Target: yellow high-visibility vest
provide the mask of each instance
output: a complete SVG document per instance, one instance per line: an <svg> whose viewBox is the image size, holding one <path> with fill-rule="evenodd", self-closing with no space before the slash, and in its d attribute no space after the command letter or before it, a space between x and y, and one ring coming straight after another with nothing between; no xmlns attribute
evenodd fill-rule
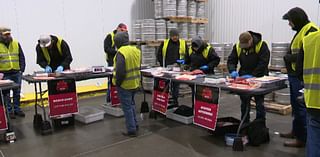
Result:
<svg viewBox="0 0 320 157"><path fill-rule="evenodd" d="M202 54L205 59L209 58L208 57L208 54L211 47L209 44L206 49L203 50ZM193 52L192 47L190 47L189 51L189 55L190 57Z"/></svg>
<svg viewBox="0 0 320 157"><path fill-rule="evenodd" d="M19 57L19 45L18 41L14 40L9 44L9 47L2 43L0 43L0 71L16 70L20 70Z"/></svg>
<svg viewBox="0 0 320 157"><path fill-rule="evenodd" d="M304 26L295 37L292 42L291 46L291 50L292 54L296 54L300 52L302 48L302 42L303 38L307 35L306 34L312 27L317 29L318 30L319 30L317 25L311 22L310 22ZM291 66L293 70L296 70L296 63L292 63Z"/></svg>
<svg viewBox="0 0 320 157"><path fill-rule="evenodd" d="M43 47L41 48L45 59L47 60L48 65L50 65L51 59L47 48L45 47ZM63 39L59 37L58 36L58 40L56 45L59 53L62 57L62 50L61 46L62 42Z"/></svg>
<svg viewBox="0 0 320 157"><path fill-rule="evenodd" d="M185 54L186 50L186 45L185 47L186 43L185 40L181 39L179 39L179 51L180 59L184 59ZM162 54L164 60L166 57L167 50L169 42L169 39L165 39L167 40L164 40L164 44L162 50Z"/></svg>
<svg viewBox="0 0 320 157"><path fill-rule="evenodd" d="M120 86L121 87L125 89L135 89L139 87L140 87L140 75L141 57L141 53L139 49L134 46L126 45L128 46L123 46L118 49L118 53L122 54L124 56L125 62L126 75L124 80ZM116 85L116 56L114 59L114 63L113 67L114 67L112 83L115 85Z"/></svg>
<svg viewBox="0 0 320 157"><path fill-rule="evenodd" d="M114 47L115 46L114 39L115 33L114 32L110 32L112 33L107 34L111 36L111 41L112 43L111 47ZM106 62L108 59L108 55L106 53Z"/></svg>
<svg viewBox="0 0 320 157"><path fill-rule="evenodd" d="M304 96L307 108L311 108L320 109L320 104L319 100L320 96L320 31L319 31L311 33L303 39L304 61L303 72L304 88L305 88L304 92Z"/></svg>
<svg viewBox="0 0 320 157"><path fill-rule="evenodd" d="M263 42L267 43L266 42L261 40L260 42L256 44L255 48L255 52L258 54L260 52L262 45ZM239 41L236 45L236 48L238 57L239 57L242 51L242 48L240 48L240 44Z"/></svg>

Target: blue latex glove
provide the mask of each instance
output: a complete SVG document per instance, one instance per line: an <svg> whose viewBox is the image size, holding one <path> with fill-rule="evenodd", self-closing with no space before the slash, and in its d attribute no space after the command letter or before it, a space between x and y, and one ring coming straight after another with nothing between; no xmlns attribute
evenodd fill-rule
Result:
<svg viewBox="0 0 320 157"><path fill-rule="evenodd" d="M208 70L210 68L206 65L202 66L201 65L200 70Z"/></svg>
<svg viewBox="0 0 320 157"><path fill-rule="evenodd" d="M245 75L241 76L241 78L248 79L248 78L252 78L254 76L250 75Z"/></svg>
<svg viewBox="0 0 320 157"><path fill-rule="evenodd" d="M177 63L183 65L181 64L185 64L185 61L182 59L178 59L180 60L176 60Z"/></svg>
<svg viewBox="0 0 320 157"><path fill-rule="evenodd" d="M234 78L239 77L239 73L236 71L232 71L230 74L231 78Z"/></svg>
<svg viewBox="0 0 320 157"><path fill-rule="evenodd" d="M50 66L46 66L45 68L45 72L48 73L52 73L52 68Z"/></svg>
<svg viewBox="0 0 320 157"><path fill-rule="evenodd" d="M56 70L54 71L60 73L63 71L63 68L64 70L63 66L58 66Z"/></svg>

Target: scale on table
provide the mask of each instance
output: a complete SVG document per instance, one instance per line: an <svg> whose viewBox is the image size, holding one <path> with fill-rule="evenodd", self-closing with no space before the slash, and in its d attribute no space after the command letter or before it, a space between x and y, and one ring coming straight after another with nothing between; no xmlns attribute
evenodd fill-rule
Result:
<svg viewBox="0 0 320 157"><path fill-rule="evenodd" d="M106 68L103 66L92 66L91 69L92 72L95 73L101 73L106 72Z"/></svg>

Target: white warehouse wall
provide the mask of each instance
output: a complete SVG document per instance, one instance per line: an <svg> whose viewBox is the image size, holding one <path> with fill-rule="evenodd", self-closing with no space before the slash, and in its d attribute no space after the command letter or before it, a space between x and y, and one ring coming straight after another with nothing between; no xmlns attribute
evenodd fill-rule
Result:
<svg viewBox="0 0 320 157"><path fill-rule="evenodd" d="M38 38L42 34L55 34L62 37L66 40L70 47L73 58L71 66L73 68L89 67L95 65L106 65L103 44L104 39L107 33L115 29L120 22L126 23L129 27L130 32L131 18L138 17L133 15L132 10L140 10L135 7L144 7L136 4L143 0L56 0L0 0L1 7L0 12L0 25L11 27L13 37L19 41L25 53L27 65L25 74L30 74L35 71L42 70L36 63L36 55L35 48ZM23 86L22 90L24 93L33 92L34 87L23 81ZM81 82L79 84L100 84L106 80L104 79L99 79L97 80L93 80ZM143 13L138 15L143 17Z"/></svg>
<svg viewBox="0 0 320 157"><path fill-rule="evenodd" d="M35 48L39 35L49 33L55 34L61 36L69 43L74 60L71 65L73 68L86 67L94 65L105 65L105 57L103 49L103 41L107 33L111 31L121 22L126 23L129 27L129 32L132 27L131 23L137 19L154 18L154 8L152 0L52 0L0 0L1 4L0 15L0 25L9 26L12 30L12 36L20 42L25 53L27 64L26 73L33 73L33 71L41 70L36 63L36 57ZM270 42L286 41L290 41L294 32L290 30L287 21L281 20L282 15L291 8L297 6L304 8L308 14L311 20L319 24L319 5L317 0L292 0L288 1L282 0L209 0L207 4L207 13L209 20L207 34L209 40L215 42L236 42L240 33L246 30L254 30L262 33L264 39ZM23 92L32 92L34 88L23 81ZM104 79L94 80L80 83L87 84L100 84Z"/></svg>
<svg viewBox="0 0 320 157"><path fill-rule="evenodd" d="M288 23L286 20L282 20L282 16L290 9L294 7L300 7L304 9L308 15L310 20L314 22L319 25L319 0L289 0L291 1L283 0L209 0L208 3L207 13L209 20L208 29L207 29L209 36L209 40L212 42L230 42L234 43L237 42L239 34L247 30L251 30L256 31L262 33L264 40L268 41L269 43L274 42L289 42L294 34L294 33L288 25Z"/></svg>

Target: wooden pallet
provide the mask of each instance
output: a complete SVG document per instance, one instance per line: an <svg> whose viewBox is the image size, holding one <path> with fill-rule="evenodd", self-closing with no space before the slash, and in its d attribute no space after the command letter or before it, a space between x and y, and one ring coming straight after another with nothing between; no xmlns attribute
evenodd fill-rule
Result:
<svg viewBox="0 0 320 157"><path fill-rule="evenodd" d="M273 102L264 102L264 104L266 111L272 112L273 113L277 113L283 115L287 115L291 113L292 111L291 105L290 104L288 105L280 104ZM256 104L253 102L251 102L251 107L254 108L255 108Z"/></svg>
<svg viewBox="0 0 320 157"><path fill-rule="evenodd" d="M130 45L145 45L147 43L144 41L129 41Z"/></svg>
<svg viewBox="0 0 320 157"><path fill-rule="evenodd" d="M206 18L193 18L191 21L191 23L200 24L207 24L208 23L208 19Z"/></svg>
<svg viewBox="0 0 320 157"><path fill-rule="evenodd" d="M209 0L194 0L197 2L207 2Z"/></svg>
<svg viewBox="0 0 320 157"><path fill-rule="evenodd" d="M192 17L188 16L167 16L169 17L164 17L165 20L168 20L172 22L181 23L187 23L192 21Z"/></svg>
<svg viewBox="0 0 320 157"><path fill-rule="evenodd" d="M156 46L154 47L160 46L163 41L159 40L155 40L153 41L146 41L146 45L149 46Z"/></svg>
<svg viewBox="0 0 320 157"><path fill-rule="evenodd" d="M282 73L287 73L287 71L285 67L277 67L269 66L269 70L272 71L278 71Z"/></svg>
<svg viewBox="0 0 320 157"><path fill-rule="evenodd" d="M220 63L217 67L221 72L228 73L228 69L226 64L224 64Z"/></svg>

